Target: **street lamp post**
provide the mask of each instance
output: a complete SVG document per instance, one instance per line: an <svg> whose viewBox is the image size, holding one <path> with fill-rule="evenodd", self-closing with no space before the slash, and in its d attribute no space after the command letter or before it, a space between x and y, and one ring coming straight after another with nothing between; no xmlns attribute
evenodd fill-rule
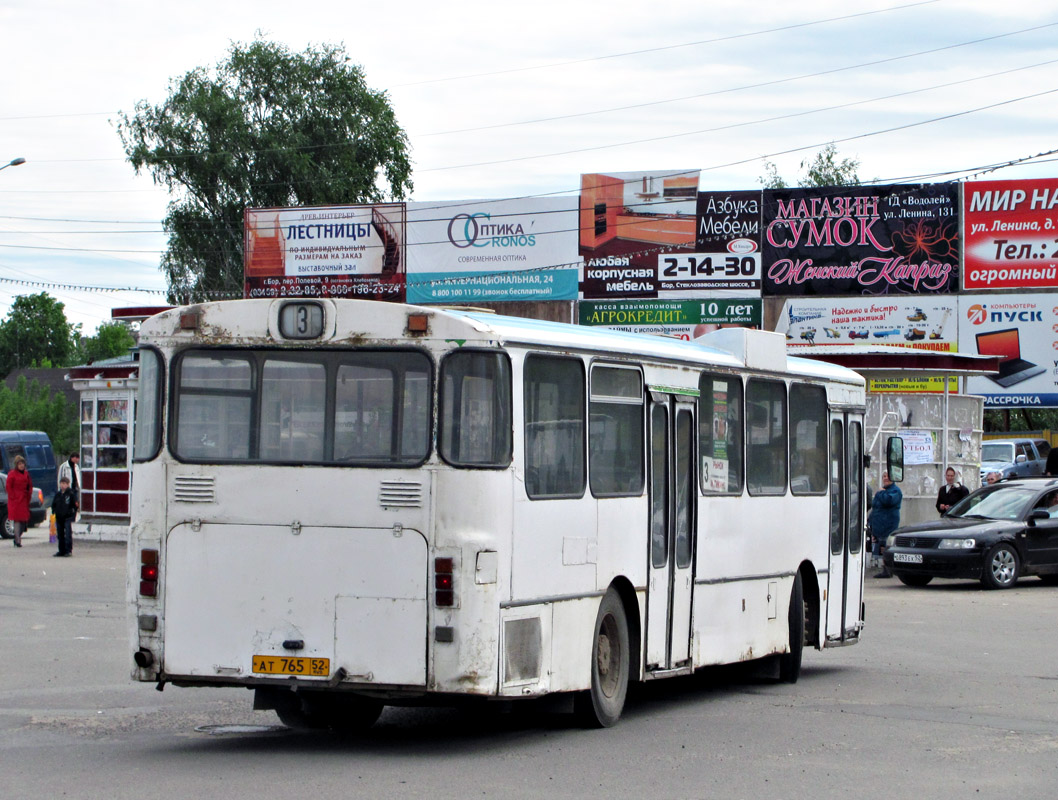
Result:
<svg viewBox="0 0 1058 800"><path fill-rule="evenodd" d="M7 167L16 166L26 163L26 158L19 157L12 160L8 163L0 166L0 170L6 169Z"/></svg>

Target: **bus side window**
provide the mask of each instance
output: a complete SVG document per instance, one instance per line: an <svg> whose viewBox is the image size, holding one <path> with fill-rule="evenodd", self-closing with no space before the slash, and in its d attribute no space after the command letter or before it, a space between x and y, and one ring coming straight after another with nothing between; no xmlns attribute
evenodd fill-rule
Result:
<svg viewBox="0 0 1058 800"><path fill-rule="evenodd" d="M493 352L459 351L448 356L442 363L440 448L442 457L455 466L479 467L506 467L511 461L511 398L509 362L504 354Z"/></svg>
<svg viewBox="0 0 1058 800"><path fill-rule="evenodd" d="M737 376L702 374L699 383L699 446L701 462L700 475L702 492L708 494L738 494L742 493L743 403L742 382Z"/></svg>
<svg viewBox="0 0 1058 800"><path fill-rule="evenodd" d="M592 367L589 433L590 454L589 465L591 493L597 497L616 496L639 496L644 489L644 455L643 440L644 422L643 385L641 373L634 369L597 366Z"/></svg>
<svg viewBox="0 0 1058 800"><path fill-rule="evenodd" d="M525 484L527 495L532 499L541 499L583 496L585 487L585 381L582 361L576 359L538 356L526 357L524 368L525 468Z"/></svg>
<svg viewBox="0 0 1058 800"><path fill-rule="evenodd" d="M825 390L821 387L795 384L790 388L791 480L791 492L796 495L813 494L824 494L827 490L827 410Z"/></svg>
<svg viewBox="0 0 1058 800"><path fill-rule="evenodd" d="M746 393L747 423L747 485L751 495L785 495L788 470L786 395L785 386L782 382L752 379L748 382Z"/></svg>

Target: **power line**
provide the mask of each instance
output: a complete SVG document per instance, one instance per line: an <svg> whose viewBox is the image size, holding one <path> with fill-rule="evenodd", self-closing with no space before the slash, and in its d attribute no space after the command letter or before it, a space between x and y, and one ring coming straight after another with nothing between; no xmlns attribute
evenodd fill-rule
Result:
<svg viewBox="0 0 1058 800"><path fill-rule="evenodd" d="M794 148L705 168L701 171L708 171L735 166L766 158L793 153L824 146L831 143L841 143L880 135L947 120L1055 93L1058 89L1052 89L950 114L939 116L916 122L800 147ZM419 172L435 172L495 165L540 159L609 149L633 145L669 140L716 131L723 128L712 128L692 131L569 150L481 162L423 169Z"/></svg>
<svg viewBox="0 0 1058 800"><path fill-rule="evenodd" d="M166 294L167 290L152 289L140 287L111 287L63 283L51 281L0 277L0 283L12 284L36 287L51 288L72 291L107 293L124 292L135 292L153 294Z"/></svg>
<svg viewBox="0 0 1058 800"><path fill-rule="evenodd" d="M1006 38L1058 26L1058 21L1039 25L940 47L817 72L735 87L682 97L587 112L462 129L414 134L415 137L428 137L485 130L560 120L640 108L778 85L937 53ZM258 155L296 151L307 152L349 146L347 141L295 147L284 147L234 152L228 150L167 153L168 158L186 158L225 155ZM35 159L35 163L66 163L124 161L128 159L115 157L108 158L52 159ZM22 190L4 190L4 193L17 193ZM127 192L152 190L109 190ZM922 5L942 0L925 0ZM279 184L253 184L257 186L283 185ZM810 22L790 27L803 27ZM669 47L681 47L690 45L674 45ZM862 14L881 13L877 11ZM81 190L67 190L73 192Z"/></svg>
<svg viewBox="0 0 1058 800"><path fill-rule="evenodd" d="M802 111L760 119L734 123L716 127L626 142L602 145L555 153L526 156L472 164L433 168L422 170L428 172L498 164L535 159L651 142L716 132L789 119L871 103L954 86L987 79L1056 63L1058 59L1052 59L1047 61L1026 65L949 82L873 98ZM296 186L333 182L341 179L339 176L307 181L281 182L258 184L252 184L256 188L261 188L287 185ZM73 193L94 191L92 190L36 190L57 193L63 193L69 191ZM965 114L994 107L987 106L980 109L974 109L960 113ZM28 217L0 217L11 219L45 219ZM897 129L888 129L867 135L876 135ZM1005 102L1017 102L1023 98L1016 98ZM920 124L924 124L934 120L928 120ZM936 120L945 119L949 117L941 117ZM81 221L79 220L60 220L64 221ZM782 154L794 151L783 151ZM16 190L10 193L20 193ZM130 222L126 224L139 224ZM561 192L546 194L557 194ZM767 158L772 156L762 156Z"/></svg>
<svg viewBox="0 0 1058 800"><path fill-rule="evenodd" d="M54 247L0 244L0 246L12 249L27 249L66 252L86 252L104 254L117 253L162 254L166 250L130 250L118 249ZM1040 152L1035 155L1023 157L982 167L972 167L968 170L977 170L966 176L964 180L983 174L1029 162L1048 155L1058 153L1058 149ZM861 181L862 185L897 183L909 180L955 174L966 172L967 168L945 172L895 178L876 179ZM792 149L759 157L766 158L805 150L821 146L817 144ZM589 228L575 228L539 232L538 236L578 232ZM432 241L428 242L405 242L405 247L430 246L443 243L443 241ZM577 213L569 209L557 209L555 210L545 210L532 213L540 215L563 213ZM499 198L484 202L509 202L524 199L532 199L536 196L524 196L517 198ZM899 130L937 120L928 120L924 122L914 123L887 130ZM688 172L709 171L722 168L730 165L718 165ZM615 181L626 185L640 181L639 177ZM444 218L416 219L411 222L433 222L444 221ZM512 212L508 214L494 215L497 219L509 216L521 216L525 212ZM870 133L835 141L846 141L876 134ZM463 204L457 202L446 206L438 206L435 208L453 207L463 207ZM689 198L663 202L681 203L690 202ZM968 111L937 119L944 119L972 112ZM1047 94L1058 92L1058 89L1040 93ZM834 187L838 191L843 191L848 187ZM758 160L756 158L734 163L741 164L747 161ZM688 173L680 172L670 175L680 175ZM664 173L654 177L667 177ZM1027 99L1036 95L1032 95L1025 98L1017 99Z"/></svg>
<svg viewBox="0 0 1058 800"><path fill-rule="evenodd" d="M679 97L623 106L549 117L483 126L426 133L415 135L419 138L480 131L563 120L649 107L658 105L667 104L778 85L908 59L1004 38L1055 26L1058 22L1053 22L1042 25L950 45L827 70L723 89ZM1039 66L1055 62L1048 61L1032 66Z"/></svg>
<svg viewBox="0 0 1058 800"><path fill-rule="evenodd" d="M920 2L812 21L799 23L773 28L672 45L668 45L605 55L540 65L445 77L394 85L394 89L445 82L539 70L627 57L747 38L862 17L931 4L940 0L926 0Z"/></svg>
<svg viewBox="0 0 1058 800"><path fill-rule="evenodd" d="M65 113L61 114L31 115L0 117L0 121L16 121L27 120L48 119L67 118L93 116L102 116L112 114L121 113L118 111L99 111L96 112Z"/></svg>
<svg viewBox="0 0 1058 800"><path fill-rule="evenodd" d="M569 65L624 57L744 38L862 17L933 4L941 0L925 0L919 2L879 9L774 28L698 41L605 55L563 62L525 67L493 72L436 79L395 85L390 88L400 88L436 82L456 80L522 71L537 70ZM57 114L6 116L0 117L0 121L11 121L66 118L109 115L123 113L119 110L76 112ZM81 160L45 160L41 163L55 163ZM124 160L122 159L83 159L88 160Z"/></svg>

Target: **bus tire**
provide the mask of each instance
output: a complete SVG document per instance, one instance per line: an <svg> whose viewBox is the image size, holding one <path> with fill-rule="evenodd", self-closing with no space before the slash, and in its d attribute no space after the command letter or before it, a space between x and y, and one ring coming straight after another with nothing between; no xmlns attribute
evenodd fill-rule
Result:
<svg viewBox="0 0 1058 800"><path fill-rule="evenodd" d="M591 689L576 695L574 703L574 711L579 720L585 727L600 728L613 726L620 718L626 699L629 681L630 664L628 623L624 607L617 593L611 588L601 601L594 629L591 663Z"/></svg>
<svg viewBox="0 0 1058 800"><path fill-rule="evenodd" d="M799 571L795 576L788 613L789 639L788 652L779 656L779 681L792 684L797 682L800 673L804 643L805 621L805 611L802 581Z"/></svg>

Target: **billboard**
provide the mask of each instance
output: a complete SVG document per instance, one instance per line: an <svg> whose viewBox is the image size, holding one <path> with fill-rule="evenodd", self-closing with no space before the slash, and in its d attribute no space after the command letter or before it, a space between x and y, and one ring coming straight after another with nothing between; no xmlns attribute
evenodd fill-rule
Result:
<svg viewBox="0 0 1058 800"><path fill-rule="evenodd" d="M917 185L861 186L771 190L763 192L763 230L764 293L771 295L865 295L956 293L959 287L958 185L954 184L921 184Z"/></svg>
<svg viewBox="0 0 1058 800"><path fill-rule="evenodd" d="M584 276L580 291L585 299L627 298L632 297L652 298L686 294L702 287L697 284L698 265L682 259L685 254L695 254L699 170L669 170L649 172L595 173L582 175L579 208L579 251L584 260ZM715 268L702 264L702 277ZM681 283L688 283L692 287L682 288Z"/></svg>
<svg viewBox="0 0 1058 800"><path fill-rule="evenodd" d="M964 353L1000 356L1000 372L993 376L968 378L967 393L984 397L986 408L1019 407L1058 407L1058 293L1030 293L1032 294L964 295L959 297L960 337L960 351Z"/></svg>
<svg viewBox="0 0 1058 800"><path fill-rule="evenodd" d="M621 330L670 336L687 340L696 338L722 327L746 327L759 328L762 323L762 302L760 298L745 297L741 298L717 298L686 300L659 299L612 301L583 301L579 303L579 325L600 326Z"/></svg>
<svg viewBox="0 0 1058 800"><path fill-rule="evenodd" d="M578 198L569 197L441 202L407 203L407 251L408 255L407 298L410 303L466 303L496 301L577 300L580 261L577 251Z"/></svg>
<svg viewBox="0 0 1058 800"><path fill-rule="evenodd" d="M1058 179L971 182L964 185L963 208L964 232L964 290L1036 288L1058 288Z"/></svg>
<svg viewBox="0 0 1058 800"><path fill-rule="evenodd" d="M776 331L785 333L790 347L814 345L868 346L882 344L942 352L958 352L959 330L956 297L894 297L868 298L793 298L786 300L776 325Z"/></svg>
<svg viewBox="0 0 1058 800"><path fill-rule="evenodd" d="M402 202L370 205L294 208L247 209L244 214L244 297L343 297L403 301L405 297L406 255L405 242L406 233L405 206Z"/></svg>
<svg viewBox="0 0 1058 800"><path fill-rule="evenodd" d="M761 290L761 194L758 190L729 192L699 192L696 209L696 241L695 254L664 257L662 261L662 290L688 290L699 293L715 290L728 290L756 296ZM666 278L672 279L673 286L666 285Z"/></svg>

